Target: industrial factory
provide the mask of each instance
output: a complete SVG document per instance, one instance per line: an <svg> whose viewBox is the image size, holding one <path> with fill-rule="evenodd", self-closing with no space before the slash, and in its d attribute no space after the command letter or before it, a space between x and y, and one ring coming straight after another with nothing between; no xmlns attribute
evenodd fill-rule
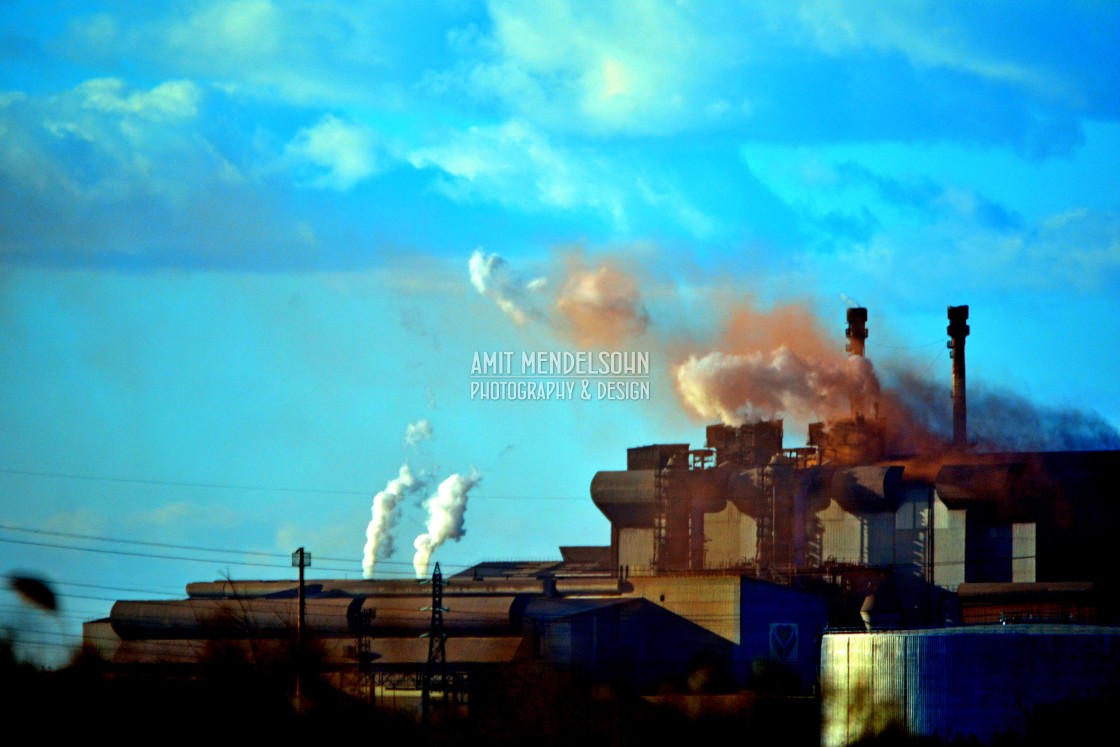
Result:
<svg viewBox="0 0 1120 747"><path fill-rule="evenodd" d="M251 657L288 644L297 628L316 650L318 675L338 687L379 704L419 712L433 690L467 714L488 697L487 684L506 667L528 665L577 672L590 681L617 684L644 696L689 688L689 676L703 666L721 668L725 691L748 691L779 670L789 694L819 697L823 745L840 747L889 729L953 740L1022 732L1031 712L1060 702L1115 697L1120 687L1120 626L1112 551L1120 510L1115 487L1120 451L978 453L969 441L966 380L967 305L948 307L948 343L952 357L952 440L920 453L893 453L892 424L878 402L854 395L847 416L810 424L804 446L786 448L783 420L709 425L702 449L683 443L638 445L590 480L590 498L610 523L609 545L561 547L561 561L483 563L438 581L439 588L389 580L219 581L187 584L185 600L118 601L107 618L85 624L85 640L121 673L162 668L189 676L218 654ZM868 333L866 308L850 308L847 315L847 353L863 359ZM433 650L440 670L433 679Z"/></svg>

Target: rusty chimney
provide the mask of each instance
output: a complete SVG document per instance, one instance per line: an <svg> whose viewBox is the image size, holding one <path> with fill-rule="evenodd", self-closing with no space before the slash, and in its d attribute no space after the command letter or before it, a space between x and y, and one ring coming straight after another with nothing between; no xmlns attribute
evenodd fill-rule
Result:
<svg viewBox="0 0 1120 747"><path fill-rule="evenodd" d="M863 357L865 353L865 341L868 335L866 324L868 315L866 308L860 307L847 308L847 318L848 326L844 332L848 340L846 351L851 355Z"/></svg>
<svg viewBox="0 0 1120 747"><path fill-rule="evenodd" d="M866 324L868 315L865 307L852 307L847 309L847 318L848 326L844 332L847 339L846 350L850 356L862 358L865 356L865 341L868 335ZM849 392L852 418L864 418L864 408L865 404L861 395L854 390ZM874 409L877 417L878 404L874 403Z"/></svg>
<svg viewBox="0 0 1120 747"><path fill-rule="evenodd" d="M947 329L950 340L947 344L953 364L952 368L953 378L952 390L953 412L953 447L957 449L967 449L967 428L965 344L971 327L967 324L968 314L968 305L948 307L949 325Z"/></svg>

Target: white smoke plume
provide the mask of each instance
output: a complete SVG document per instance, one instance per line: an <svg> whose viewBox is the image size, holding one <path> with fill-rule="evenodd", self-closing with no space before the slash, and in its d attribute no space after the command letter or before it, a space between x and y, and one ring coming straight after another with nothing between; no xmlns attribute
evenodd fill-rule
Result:
<svg viewBox="0 0 1120 747"><path fill-rule="evenodd" d="M367 579L372 578L377 560L388 558L394 550L392 532L399 517L399 503L406 496L422 488L424 483L412 474L407 462L400 467L398 476L388 482L385 489L378 493L374 498L371 510L372 516L366 531L366 541L363 553L363 577Z"/></svg>
<svg viewBox="0 0 1120 747"><path fill-rule="evenodd" d="M465 534L464 517L467 506L469 492L482 478L474 468L468 477L456 473L441 482L436 492L425 503L429 513L426 532L418 536L414 542L415 553L413 563L417 578L423 578L427 575L430 558L434 550L450 539L458 541Z"/></svg>
<svg viewBox="0 0 1120 747"><path fill-rule="evenodd" d="M746 422L783 415L803 418L846 415L840 408L853 401L872 401L878 398L879 382L868 360L853 356L842 363L832 364L804 357L783 345L768 355L760 352L743 355L729 355L715 351L699 358L693 355L676 369L677 386L682 399L688 408L704 418L717 418L728 425L740 425Z"/></svg>
<svg viewBox="0 0 1120 747"><path fill-rule="evenodd" d="M404 437L404 442L405 446L415 446L421 442L432 439L433 430L429 420L422 419L408 425Z"/></svg>
<svg viewBox="0 0 1120 747"><path fill-rule="evenodd" d="M475 249L469 261L470 282L479 293L493 300L506 315L519 325L524 325L531 319L541 315L531 305L530 293L540 290L546 282L541 278L525 282L519 279L513 272L506 261L496 253L485 254L482 249Z"/></svg>

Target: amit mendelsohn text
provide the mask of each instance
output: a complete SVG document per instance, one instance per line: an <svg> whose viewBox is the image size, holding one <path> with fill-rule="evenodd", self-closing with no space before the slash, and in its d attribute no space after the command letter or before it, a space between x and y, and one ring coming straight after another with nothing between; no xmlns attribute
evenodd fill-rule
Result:
<svg viewBox="0 0 1120 747"><path fill-rule="evenodd" d="M471 376L500 377L578 377L629 376L649 376L649 353L644 351L603 351L596 353L585 351L546 351L522 352L518 358L513 351L497 351L493 352L475 352L471 369ZM515 365L515 361L521 364L519 368Z"/></svg>

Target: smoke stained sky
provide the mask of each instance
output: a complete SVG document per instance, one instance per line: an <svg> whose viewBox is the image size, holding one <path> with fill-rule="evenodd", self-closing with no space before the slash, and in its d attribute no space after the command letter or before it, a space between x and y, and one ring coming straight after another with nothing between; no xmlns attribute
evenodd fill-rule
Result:
<svg viewBox="0 0 1120 747"><path fill-rule="evenodd" d="M60 532L281 553L306 545L317 561L310 572L357 577L371 499L401 467L404 428L425 417L439 436L423 445L438 479L476 466L485 477L471 492L465 536L434 555L447 571L489 557L558 557L556 545L609 541L608 525L588 501L593 471L623 466L627 445L702 439L702 426L679 406L666 366L688 353L747 354L737 340L773 336L749 325L791 302L820 329L806 338L843 348L844 295L869 307L868 354L883 371L887 360L906 361L949 405L945 306L970 304L969 385L1003 392L1040 406L1044 424L1071 407L1120 424L1120 308L1120 59L1120 9L1108 4L982 2L876 7L847 3L598 3L581 10L550 2L282 3L265 0L80 4L12 1L0 12L0 524ZM471 403L468 396L470 359L476 350L570 349L622 335L624 348L652 351L653 403ZM235 565L243 556L168 562L7 543L6 563L60 581L179 592L187 581L221 576L288 577L291 568ZM520 281L520 299L541 313L519 325L472 285L468 263L475 250L501 255ZM404 501L395 556L377 567L411 576L411 538L424 531L424 509ZM62 604L93 617L109 610L106 599L66 599L83 587L62 587ZM0 530L0 537L119 550L125 546ZM616 311L606 338L588 331L588 301ZM734 317L737 304L762 312Z"/></svg>

